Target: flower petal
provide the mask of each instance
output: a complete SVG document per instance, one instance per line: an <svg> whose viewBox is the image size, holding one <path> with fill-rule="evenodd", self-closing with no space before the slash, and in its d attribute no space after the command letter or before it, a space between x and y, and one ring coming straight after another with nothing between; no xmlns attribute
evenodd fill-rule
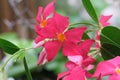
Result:
<svg viewBox="0 0 120 80"><path fill-rule="evenodd" d="M46 20L46 16L47 18L54 10L54 1L50 2L45 8L43 14L43 16Z"/></svg>
<svg viewBox="0 0 120 80"><path fill-rule="evenodd" d="M70 71L65 71L67 72L63 72L59 74L58 75L57 80L58 80L68 75L69 73L70 75Z"/></svg>
<svg viewBox="0 0 120 80"><path fill-rule="evenodd" d="M55 57L59 50L61 45L61 43L57 41L49 41L51 42L47 42L44 46L47 53L47 60L49 61L53 60L54 56Z"/></svg>
<svg viewBox="0 0 120 80"><path fill-rule="evenodd" d="M38 10L38 15L37 13L36 19L38 23L41 22L41 18L43 7L39 7Z"/></svg>
<svg viewBox="0 0 120 80"><path fill-rule="evenodd" d="M36 31L37 35L40 35L45 37L46 38L55 38L56 36L56 34L57 30L55 26L55 21L54 23L53 18L51 18L47 20L47 25L43 28L37 27L36 25Z"/></svg>
<svg viewBox="0 0 120 80"><path fill-rule="evenodd" d="M107 16L101 15L99 20L100 24L104 27L109 25L111 24L107 21L113 16L111 15Z"/></svg>
<svg viewBox="0 0 120 80"><path fill-rule="evenodd" d="M100 49L100 46L98 42L95 42L95 47L96 49Z"/></svg>
<svg viewBox="0 0 120 80"><path fill-rule="evenodd" d="M120 75L113 75L109 77L109 80L119 80L120 79Z"/></svg>
<svg viewBox="0 0 120 80"><path fill-rule="evenodd" d="M100 31L98 29L96 32L96 40L100 40Z"/></svg>
<svg viewBox="0 0 120 80"><path fill-rule="evenodd" d="M116 57L112 59L107 61L108 62L112 63L114 66L118 67L120 64L120 56L116 56Z"/></svg>
<svg viewBox="0 0 120 80"><path fill-rule="evenodd" d="M84 69L88 71L94 68L94 65L89 65Z"/></svg>
<svg viewBox="0 0 120 80"><path fill-rule="evenodd" d="M70 80L85 80L85 76L86 78L85 73L85 72L82 68L78 67L77 67L72 70L70 75L68 76L70 76Z"/></svg>
<svg viewBox="0 0 120 80"><path fill-rule="evenodd" d="M41 30L40 26L38 24L36 25L35 26L35 30L36 34L40 35L39 34L40 29Z"/></svg>
<svg viewBox="0 0 120 80"><path fill-rule="evenodd" d="M47 54L44 48L40 53L37 65L44 64L46 63L47 59L46 58Z"/></svg>
<svg viewBox="0 0 120 80"><path fill-rule="evenodd" d="M60 77L56 80L60 80L58 79L63 78L62 80L85 80L85 71L81 68L77 66L78 67L73 68L73 69L63 73L58 76Z"/></svg>
<svg viewBox="0 0 120 80"><path fill-rule="evenodd" d="M69 23L68 17L60 15L61 14L55 13L54 14L54 18L56 23L56 27L58 31L58 33L63 33L66 28L68 27Z"/></svg>
<svg viewBox="0 0 120 80"><path fill-rule="evenodd" d="M82 54L83 58L86 58L90 49L91 45L92 47L93 42L95 42L95 41L91 39L87 39L89 40L86 40L80 43L79 47L80 53L81 56Z"/></svg>
<svg viewBox="0 0 120 80"><path fill-rule="evenodd" d="M93 75L89 72L85 71L86 78L91 78L92 76Z"/></svg>
<svg viewBox="0 0 120 80"><path fill-rule="evenodd" d="M37 43L43 40L45 38L41 36L37 36L35 39L35 43Z"/></svg>
<svg viewBox="0 0 120 80"><path fill-rule="evenodd" d="M95 59L94 59L90 56L89 56L83 60L83 65L84 67L88 67L88 66L96 61Z"/></svg>
<svg viewBox="0 0 120 80"><path fill-rule="evenodd" d="M63 80L71 80L71 77L69 76L67 76L62 79Z"/></svg>
<svg viewBox="0 0 120 80"><path fill-rule="evenodd" d="M85 30L86 30L86 27L79 27L81 28L76 28L69 30L65 32L66 39L75 43L81 42L80 41L81 39Z"/></svg>
<svg viewBox="0 0 120 80"><path fill-rule="evenodd" d="M103 80L102 77L101 73L97 79L98 80Z"/></svg>
<svg viewBox="0 0 120 80"><path fill-rule="evenodd" d="M79 55L79 49L76 43L75 45L73 42L66 41L63 43L62 50L64 55L66 56L70 56Z"/></svg>
<svg viewBox="0 0 120 80"><path fill-rule="evenodd" d="M115 66L109 62L106 62L104 61L99 63L93 76L94 77L99 77L100 74L103 76L109 75L115 73Z"/></svg>
<svg viewBox="0 0 120 80"><path fill-rule="evenodd" d="M43 41L39 41L38 43L34 45L34 48L38 48L42 46L45 42Z"/></svg>
<svg viewBox="0 0 120 80"><path fill-rule="evenodd" d="M77 66L76 64L70 61L68 61L65 65L65 67L69 70L71 70Z"/></svg>
<svg viewBox="0 0 120 80"><path fill-rule="evenodd" d="M74 64L82 65L83 59L83 57L79 55L74 55L76 56L68 56L69 61L76 63Z"/></svg>

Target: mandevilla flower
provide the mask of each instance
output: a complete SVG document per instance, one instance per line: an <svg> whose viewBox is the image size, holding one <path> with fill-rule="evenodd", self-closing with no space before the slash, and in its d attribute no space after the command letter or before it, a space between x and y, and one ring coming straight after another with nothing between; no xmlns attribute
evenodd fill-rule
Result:
<svg viewBox="0 0 120 80"><path fill-rule="evenodd" d="M53 13L54 9L54 1L50 3L45 7L44 11L43 12L43 7L39 7L38 9L38 13L36 19L39 24L40 28L44 28L47 24L47 17L51 14Z"/></svg>
<svg viewBox="0 0 120 80"><path fill-rule="evenodd" d="M108 15L108 16L101 15L99 19L99 25L100 23L101 27L105 27L110 25L111 24L107 21L112 17L112 15Z"/></svg>
<svg viewBox="0 0 120 80"><path fill-rule="evenodd" d="M99 27L100 29L110 25L111 24L107 21L113 16L111 15L109 15L107 16L101 15L99 19ZM95 48L98 48L99 50L100 46L100 41L99 43L100 38L100 34L101 30L97 30L96 35L96 43Z"/></svg>
<svg viewBox="0 0 120 80"><path fill-rule="evenodd" d="M75 67L71 70L64 72L59 74L57 80L60 80L62 77L62 80L85 80L86 79L85 75L85 71L80 67L79 66Z"/></svg>
<svg viewBox="0 0 120 80"><path fill-rule="evenodd" d="M79 66L86 70L90 70L95 66L91 65L91 64L95 62L95 58L94 60L90 55L88 58L84 59L83 58L82 56L78 55L74 56L70 56L68 57L69 61L68 64L66 64L66 68L68 65L68 67L73 64L77 66ZM69 62L72 62L71 65Z"/></svg>
<svg viewBox="0 0 120 80"><path fill-rule="evenodd" d="M79 66L81 66L85 68L88 66L90 65L88 64L91 64L96 61L92 58L92 57L88 55L88 53L92 44L93 44L94 40L90 39L86 40L82 42L78 45L79 49L79 55L68 56L69 61L73 62Z"/></svg>
<svg viewBox="0 0 120 80"><path fill-rule="evenodd" d="M86 59L88 57L88 53L90 50L90 48L95 41L92 39L86 39L88 40L81 41L79 45L78 45L80 53L81 53L83 54L79 54L84 58L82 59Z"/></svg>
<svg viewBox="0 0 120 80"><path fill-rule="evenodd" d="M75 68L75 67L79 67L84 70L85 74L84 77L89 78L93 77L92 76L92 74L91 74L88 72L86 72L94 68L94 65L91 64L95 62L95 59L94 59L90 56L85 59L83 59L83 57L79 55L75 55L77 56L71 56L67 57L69 58L69 60L65 65L68 70L69 71ZM65 76L64 75L64 77L65 77Z"/></svg>
<svg viewBox="0 0 120 80"><path fill-rule="evenodd" d="M53 19L53 23L51 25L51 29L49 28L47 29L46 27L47 30L44 29L44 33L45 33L47 34L42 34L40 31L40 34L44 37L42 40L41 37L38 36L37 40L36 38L36 42L39 42L34 46L37 47L38 47L42 45L42 43L44 47L47 54L47 57L46 57L48 61L50 61L55 57L59 50L62 45L62 50L65 56L73 55L78 54L79 54L77 43L80 42L81 39L83 34L86 29L86 27L75 28L70 30L67 30L68 28L69 23L68 18L57 13L54 13ZM45 36L47 35L49 37L45 38L44 35ZM52 33L49 33L50 32Z"/></svg>
<svg viewBox="0 0 120 80"><path fill-rule="evenodd" d="M101 75L101 73L97 79L98 80L103 80Z"/></svg>
<svg viewBox="0 0 120 80"><path fill-rule="evenodd" d="M43 49L40 53L38 63L37 62L38 66L40 64L45 64L47 61L46 56L47 58L47 54L44 48Z"/></svg>
<svg viewBox="0 0 120 80"><path fill-rule="evenodd" d="M92 58L93 57L88 56L88 53L92 44L94 41L95 40L87 40L83 41L79 46L79 50L80 48L82 50L84 55L81 55L81 51L79 55L69 56L68 57L69 60L65 65L68 70L65 72L60 73L58 76L57 80L61 79L62 77L63 79L64 80L85 80L85 78L90 78L92 75L88 72L87 71L92 69L93 68L93 64L92 66L91 64L96 61ZM77 69L77 71L74 69L78 68L80 69ZM75 71L76 71L75 73L71 73ZM78 72L82 72L80 73L78 75ZM79 75L79 77L75 77L78 76ZM85 55L87 56L84 56Z"/></svg>
<svg viewBox="0 0 120 80"><path fill-rule="evenodd" d="M38 37L43 36L40 34L43 33L41 34L45 34L43 32L45 31L41 31L45 29L45 30L50 28L52 26L48 26L52 23L52 17L50 17L54 12L54 6L55 0L54 0L46 6L43 12L43 7L39 7L38 9L38 13L36 18L37 22L36 26L35 24L35 29L36 33L40 36ZM41 33L40 33L40 32L41 32Z"/></svg>
<svg viewBox="0 0 120 80"><path fill-rule="evenodd" d="M118 56L110 60L100 62L98 65L94 74L93 77L99 77L99 75L106 76L110 76L109 79L110 80L119 80L120 78L120 61L119 63L120 59L120 56Z"/></svg>

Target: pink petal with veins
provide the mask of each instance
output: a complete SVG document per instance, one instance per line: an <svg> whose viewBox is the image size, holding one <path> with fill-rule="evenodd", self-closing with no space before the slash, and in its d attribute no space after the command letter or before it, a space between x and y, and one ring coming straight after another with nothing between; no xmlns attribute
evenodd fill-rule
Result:
<svg viewBox="0 0 120 80"><path fill-rule="evenodd" d="M45 18L48 17L50 14L54 12L54 1L50 2L45 8L43 14L43 18L47 19Z"/></svg>
<svg viewBox="0 0 120 80"><path fill-rule="evenodd" d="M100 23L103 27L108 26L111 24L107 21L113 16L111 15L107 16L101 15L99 21Z"/></svg>
<svg viewBox="0 0 120 80"><path fill-rule="evenodd" d="M45 49L44 49L40 52L38 61L37 65L44 64L47 62L47 58L45 57L47 57L47 53L46 53Z"/></svg>

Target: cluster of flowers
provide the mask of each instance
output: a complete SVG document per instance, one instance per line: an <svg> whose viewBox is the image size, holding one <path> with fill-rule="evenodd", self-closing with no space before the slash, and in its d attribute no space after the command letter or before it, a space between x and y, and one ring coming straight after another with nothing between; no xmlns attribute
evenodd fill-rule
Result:
<svg viewBox="0 0 120 80"><path fill-rule="evenodd" d="M119 56L113 59L107 61L103 61L99 63L94 74L89 73L89 70L93 69L94 67L93 63L96 61L93 57L92 59L92 55L88 55L88 53L93 43L97 45L94 46L99 49L100 48L100 44L98 42L100 39L100 30L97 30L96 33L96 40L91 39L83 40L82 39L83 35L87 28L84 26L71 29L70 30L68 29L69 25L69 21L68 17L64 16L61 15L54 11L54 7L55 1L53 1L47 5L43 11L43 7L39 7L37 17L36 16L37 23L35 26L35 31L37 35L37 37L35 40L36 46L35 44L34 48L43 47L43 49L40 53L38 63L38 65L43 64L45 64L48 60L48 62L54 59L59 50L62 48L63 55L67 57L69 61L65 64L65 66L67 69L67 71L59 74L57 80L61 80L59 79L66 80L85 80L93 77L99 79L97 80L102 80L102 76L111 75L109 79L110 80L119 80L120 78L120 64L118 64L120 59L120 57ZM108 21L111 17L111 15L109 16L105 16L101 15L99 20L100 26L101 28L106 26L109 25Z"/></svg>

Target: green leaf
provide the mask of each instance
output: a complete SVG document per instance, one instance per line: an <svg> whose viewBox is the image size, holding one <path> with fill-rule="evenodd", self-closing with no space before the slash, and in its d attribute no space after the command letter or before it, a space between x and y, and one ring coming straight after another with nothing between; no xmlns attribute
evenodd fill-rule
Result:
<svg viewBox="0 0 120 80"><path fill-rule="evenodd" d="M101 32L100 38L101 46L101 51L102 55L105 60L108 59L115 58L113 57L120 56L120 29L117 28L112 26L108 26L108 27L103 28Z"/></svg>
<svg viewBox="0 0 120 80"><path fill-rule="evenodd" d="M97 23L99 23L98 20L98 18L94 8L90 0L82 0L82 2L85 8L92 19Z"/></svg>
<svg viewBox="0 0 120 80"><path fill-rule="evenodd" d="M11 77L18 77L23 75L23 73L24 75L26 71L25 70L23 64L22 64L23 60L21 61L22 60L18 60L18 59L20 57L16 56L19 57L17 59L17 60L15 59L16 60L16 64L9 67L9 69L7 71L8 76ZM34 50L27 50L29 51L25 51L24 53L26 57L27 63L30 71L31 70L32 71L37 69L38 65L37 67L38 55L34 53L38 53ZM20 51L19 53L21 53ZM41 66L41 68L42 68L42 67Z"/></svg>
<svg viewBox="0 0 120 80"><path fill-rule="evenodd" d="M26 72L27 78L27 80L32 80L32 77L27 64L27 63L25 56L23 61L24 63L24 67Z"/></svg>
<svg viewBox="0 0 120 80"><path fill-rule="evenodd" d="M11 54L11 55L18 51L19 49L17 46L10 42L6 40L0 38L0 48L2 49L9 54Z"/></svg>
<svg viewBox="0 0 120 80"><path fill-rule="evenodd" d="M102 57L106 60L111 59L117 56L120 56L120 48L118 48L118 47L111 44L104 43L103 45L102 43L101 51Z"/></svg>
<svg viewBox="0 0 120 80"><path fill-rule="evenodd" d="M101 44L106 43L114 45L120 48L120 29L117 28L112 26L108 26L108 27L103 28L101 32L100 38Z"/></svg>
<svg viewBox="0 0 120 80"><path fill-rule="evenodd" d="M21 49L12 55L11 56L2 66L1 69L3 72L5 68L8 63L11 59L15 59L16 60L20 59L21 54L25 54L25 50L23 49Z"/></svg>
<svg viewBox="0 0 120 80"><path fill-rule="evenodd" d="M20 54L17 60L23 60L25 56L25 52L24 52Z"/></svg>
<svg viewBox="0 0 120 80"><path fill-rule="evenodd" d="M73 23L69 25L70 27L69 28L75 28L75 25L77 28L78 26L76 26L76 25L91 25L91 26L98 26L90 22L77 22L77 23ZM74 26L74 27L73 27Z"/></svg>
<svg viewBox="0 0 120 80"><path fill-rule="evenodd" d="M90 39L90 38L87 33L84 33L82 37L83 40Z"/></svg>
<svg viewBox="0 0 120 80"><path fill-rule="evenodd" d="M25 49L21 49L15 53L16 55L15 54L14 59L19 60L17 61L22 60L23 60L23 59L25 56Z"/></svg>

